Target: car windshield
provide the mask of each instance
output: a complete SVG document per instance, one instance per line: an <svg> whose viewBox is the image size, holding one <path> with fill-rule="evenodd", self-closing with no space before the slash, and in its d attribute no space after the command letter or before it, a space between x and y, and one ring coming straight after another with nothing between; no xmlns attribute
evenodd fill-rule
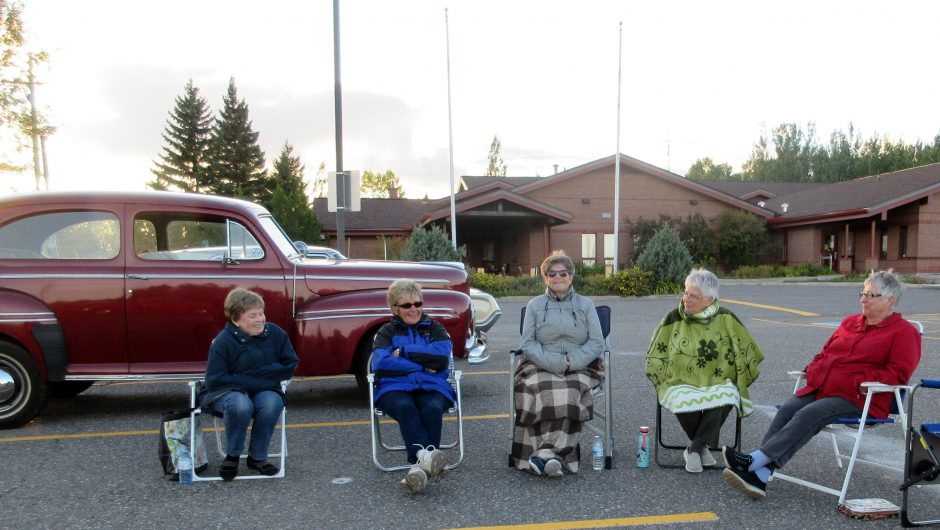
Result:
<svg viewBox="0 0 940 530"><path fill-rule="evenodd" d="M279 248L282 253L290 259L298 259L301 257L291 240L277 223L272 216L267 215L259 217L260 223L270 238L271 242Z"/></svg>

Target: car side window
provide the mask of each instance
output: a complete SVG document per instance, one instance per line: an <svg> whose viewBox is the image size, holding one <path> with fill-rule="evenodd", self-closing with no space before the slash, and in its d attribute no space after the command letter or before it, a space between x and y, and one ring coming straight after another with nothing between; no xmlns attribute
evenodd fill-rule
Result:
<svg viewBox="0 0 940 530"><path fill-rule="evenodd" d="M0 259L84 259L105 260L115 258L120 253L120 226L117 216L110 212L90 211L71 211L38 214L18 219L0 227Z"/></svg>
<svg viewBox="0 0 940 530"><path fill-rule="evenodd" d="M135 252L141 259L154 260L221 261L228 255L234 260L256 260L264 257L264 252L259 242L242 224L217 217L177 217L167 214L145 214L138 215L134 222L134 236Z"/></svg>

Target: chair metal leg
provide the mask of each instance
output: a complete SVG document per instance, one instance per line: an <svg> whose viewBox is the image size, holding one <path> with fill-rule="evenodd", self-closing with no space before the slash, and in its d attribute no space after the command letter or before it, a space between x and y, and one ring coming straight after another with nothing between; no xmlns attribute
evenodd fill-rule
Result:
<svg viewBox="0 0 940 530"><path fill-rule="evenodd" d="M664 441L662 423L663 425L663 407L657 400L656 423L656 442L654 445L654 460L659 467L668 468L683 468L685 463L676 464L666 463L661 460L660 455L660 448L676 450L685 450L687 445L674 445ZM735 421L734 442L733 448L737 450L741 447L742 428L742 419L737 409L733 408L736 417ZM706 469L723 469L722 465L717 465ZM714 446L712 449L717 450Z"/></svg>

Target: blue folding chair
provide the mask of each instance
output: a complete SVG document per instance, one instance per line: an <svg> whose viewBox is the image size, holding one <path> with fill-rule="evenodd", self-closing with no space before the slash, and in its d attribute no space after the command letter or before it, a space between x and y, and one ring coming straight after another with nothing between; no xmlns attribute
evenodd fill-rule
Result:
<svg viewBox="0 0 940 530"><path fill-rule="evenodd" d="M905 457L904 480L900 487L902 494L901 519L903 527L910 527L940 524L940 519L912 521L909 516L909 502L910 492L913 486L927 486L935 482L940 475L940 423L922 423L919 427L915 427L913 417L914 398L917 390L921 388L940 390L940 380L922 379L920 383L913 386L908 397L907 414L909 423L905 444ZM935 500L932 505L936 506Z"/></svg>

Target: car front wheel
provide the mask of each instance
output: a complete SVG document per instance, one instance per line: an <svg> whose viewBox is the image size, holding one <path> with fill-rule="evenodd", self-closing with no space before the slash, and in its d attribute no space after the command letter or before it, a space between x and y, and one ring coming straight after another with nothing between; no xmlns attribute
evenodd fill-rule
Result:
<svg viewBox="0 0 940 530"><path fill-rule="evenodd" d="M48 399L48 389L41 379L39 371L34 361L26 351L17 345L4 341L0 341L0 428L4 429L17 427L26 423L32 419L42 411Z"/></svg>

